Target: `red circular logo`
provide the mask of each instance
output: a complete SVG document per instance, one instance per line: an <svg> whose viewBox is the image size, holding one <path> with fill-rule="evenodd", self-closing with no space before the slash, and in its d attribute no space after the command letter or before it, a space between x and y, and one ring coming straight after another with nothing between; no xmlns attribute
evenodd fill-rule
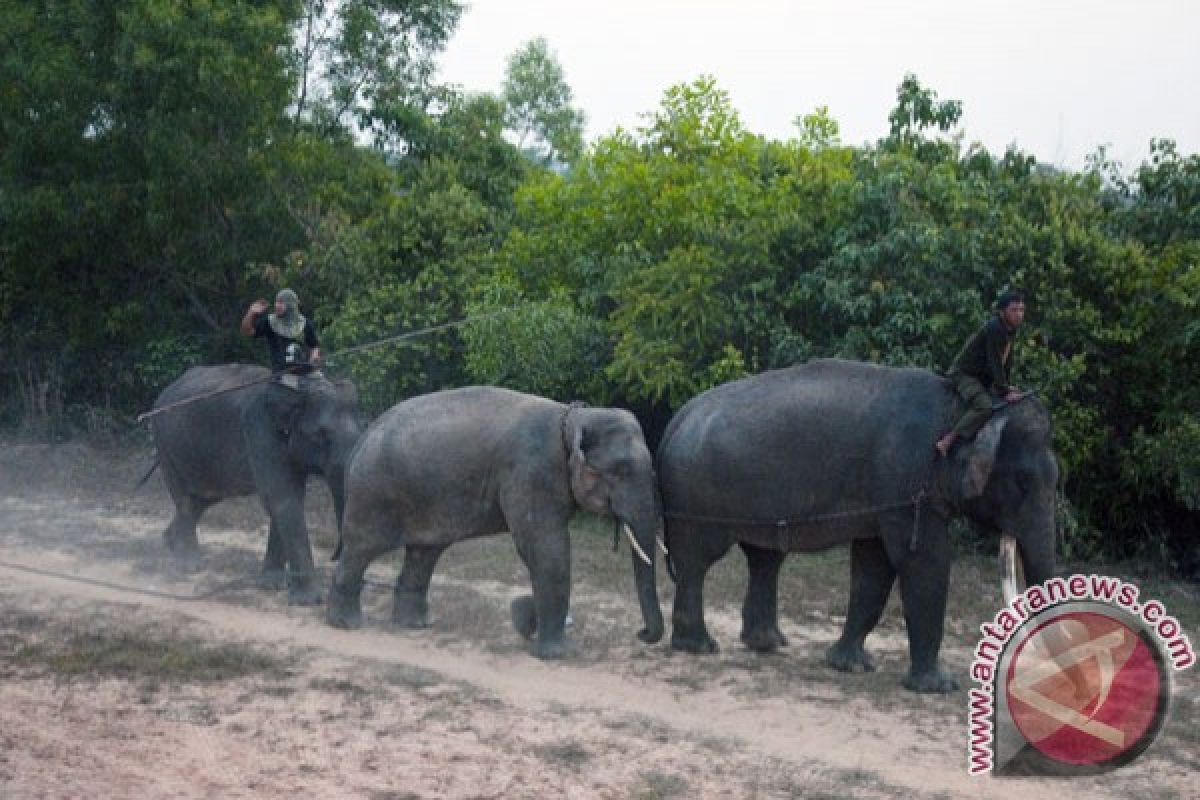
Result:
<svg viewBox="0 0 1200 800"><path fill-rule="evenodd" d="M1008 668L1006 691L1011 717L1024 738L1047 757L1064 764L1097 765L1141 753L1153 738L1162 719L1165 687L1161 661L1139 631L1112 615L1090 611L1067 612L1036 628L1019 646Z"/></svg>

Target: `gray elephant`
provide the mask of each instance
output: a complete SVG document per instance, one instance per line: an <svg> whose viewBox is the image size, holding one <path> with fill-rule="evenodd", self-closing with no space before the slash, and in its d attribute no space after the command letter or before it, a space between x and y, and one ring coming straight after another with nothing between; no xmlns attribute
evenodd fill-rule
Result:
<svg viewBox="0 0 1200 800"><path fill-rule="evenodd" d="M823 359L718 386L690 400L669 423L658 456L668 546L677 581L671 643L674 648L701 654L718 649L704 625L702 590L707 569L738 541L748 563L749 579L743 607L742 640L753 650L769 651L787 643L777 623L777 580L786 552L810 552L849 542L851 549L851 590L844 630L826 660L839 670L874 669L863 642L880 618L894 582L899 578L912 663L903 685L917 691L945 692L959 685L939 667L951 558L947 521L958 514L1016 541L1030 584L1052 578L1055 561L1054 501L1058 470L1051 444L1051 421L1044 407L1032 396L995 414L974 440L962 444L945 459L936 458L933 444L962 408L948 383L931 372Z"/></svg>
<svg viewBox="0 0 1200 800"><path fill-rule="evenodd" d="M347 502L340 557L329 598L327 620L334 626L352 628L362 625L360 597L365 569L377 556L404 545L407 553L395 589L393 622L410 627L428 626L427 592L436 562L447 547L460 540L509 531L530 574L533 592L512 604L514 626L526 637L536 634L534 654L547 659L565 655L564 627L571 583L568 521L577 507L614 518L624 525L634 547L635 580L645 627L638 635L644 642L657 642L663 634L663 620L656 593L654 555L662 518L651 458L637 420L627 411L564 405L550 400L495 387L467 387L420 396L395 405L368 428L347 469Z"/></svg>
<svg viewBox="0 0 1200 800"><path fill-rule="evenodd" d="M329 485L340 526L344 504L343 479L347 459L361 432L354 386L348 382L333 383L319 372L292 377L288 386L272 379L269 370L256 366L233 364L191 368L162 392L155 403L152 430L164 479L176 507L174 518L163 533L168 549L182 556L194 556L199 550L195 526L205 510L222 499L257 493L271 520L260 584L270 588L288 587L290 604L315 604L321 602L321 591L314 577L314 565L304 514L307 476L321 474Z"/></svg>

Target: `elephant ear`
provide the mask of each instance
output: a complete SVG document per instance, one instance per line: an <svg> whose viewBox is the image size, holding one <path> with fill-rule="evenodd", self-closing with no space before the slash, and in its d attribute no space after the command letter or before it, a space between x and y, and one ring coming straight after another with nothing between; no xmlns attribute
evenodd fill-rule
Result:
<svg viewBox="0 0 1200 800"><path fill-rule="evenodd" d="M568 452L568 468L571 490L576 501L584 508L595 513L605 513L607 505L604 498L604 488L601 473L587 462L583 447L585 428L581 413L568 414L565 442Z"/></svg>
<svg viewBox="0 0 1200 800"><path fill-rule="evenodd" d="M965 465L962 480L962 492L964 499L972 499L981 496L987 484L995 464L996 456L1003 432L1008 420L1007 415L996 414L987 422L964 452Z"/></svg>

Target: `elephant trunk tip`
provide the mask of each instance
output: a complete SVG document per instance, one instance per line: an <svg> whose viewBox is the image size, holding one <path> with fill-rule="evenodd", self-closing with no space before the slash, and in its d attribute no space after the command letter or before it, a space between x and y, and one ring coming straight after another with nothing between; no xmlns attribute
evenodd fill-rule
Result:
<svg viewBox="0 0 1200 800"><path fill-rule="evenodd" d="M664 626L661 622L657 625L652 627L648 626L639 631L637 635L639 640L646 644L656 644L663 638L664 632Z"/></svg>

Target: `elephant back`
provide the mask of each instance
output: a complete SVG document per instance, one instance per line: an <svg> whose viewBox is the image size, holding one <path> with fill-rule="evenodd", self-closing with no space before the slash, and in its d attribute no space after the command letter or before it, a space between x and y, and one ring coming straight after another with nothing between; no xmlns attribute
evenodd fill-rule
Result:
<svg viewBox="0 0 1200 800"><path fill-rule="evenodd" d="M163 409L150 423L161 463L171 479L188 491L203 496L226 496L248 493L252 488L242 429L242 420L247 408L261 397L270 372L263 367L240 364L193 367L165 389L156 400L155 409Z"/></svg>
<svg viewBox="0 0 1200 800"><path fill-rule="evenodd" d="M753 520L741 538L768 536L777 542L787 526L769 527L771 522L789 521L792 528L803 531L806 520L832 540L845 539L838 526L856 526L855 514L865 509L892 507L899 511L921 488L932 467L933 443L953 411L945 381L927 370L886 367L838 360L823 360L767 372L710 389L686 404L672 421L659 452L659 471L665 511L678 517Z"/></svg>

